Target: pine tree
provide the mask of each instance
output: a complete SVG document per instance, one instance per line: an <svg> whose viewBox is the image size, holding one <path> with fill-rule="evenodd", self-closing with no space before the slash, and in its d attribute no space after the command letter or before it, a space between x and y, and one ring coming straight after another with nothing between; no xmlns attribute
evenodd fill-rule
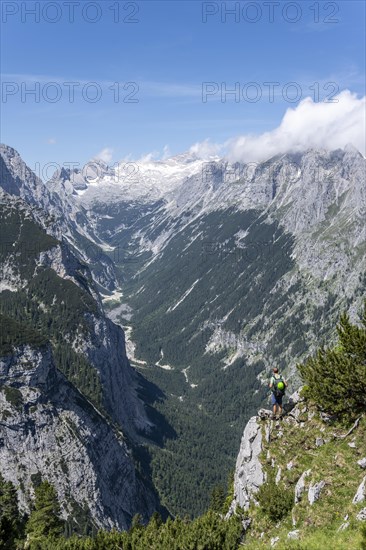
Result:
<svg viewBox="0 0 366 550"><path fill-rule="evenodd" d="M225 500L225 491L222 485L218 485L213 488L211 495L210 502L210 509L215 512L219 513L222 512L223 507Z"/></svg>
<svg viewBox="0 0 366 550"><path fill-rule="evenodd" d="M0 548L5 549L3 550L14 548L14 542L20 533L21 520L18 509L18 502L16 490L14 486L11 482L6 482L0 473Z"/></svg>
<svg viewBox="0 0 366 550"><path fill-rule="evenodd" d="M26 525L26 531L31 550L36 549L47 539L55 539L63 533L64 527L64 523L60 518L60 507L57 499L57 495L55 489L48 481L44 481L35 488L35 499L34 508L31 513Z"/></svg>
<svg viewBox="0 0 366 550"><path fill-rule="evenodd" d="M366 301L361 326L352 325L347 314L342 314L337 328L338 338L338 343L335 347L328 349L320 349L315 356L311 358L304 364L298 366L299 371L305 383L308 387L308 395L313 400L327 413L353 416L366 409Z"/></svg>

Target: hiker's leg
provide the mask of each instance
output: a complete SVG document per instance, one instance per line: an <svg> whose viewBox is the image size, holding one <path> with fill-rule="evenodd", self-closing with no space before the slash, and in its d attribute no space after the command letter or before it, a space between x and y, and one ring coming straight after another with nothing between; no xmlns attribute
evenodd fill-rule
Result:
<svg viewBox="0 0 366 550"><path fill-rule="evenodd" d="M273 412L272 416L275 417L276 415L277 405L275 397L273 393L271 395L272 413Z"/></svg>
<svg viewBox="0 0 366 550"><path fill-rule="evenodd" d="M278 401L279 416L282 416L282 410L283 412L282 403L282 399L283 399L281 395L279 398L278 396L277 403Z"/></svg>

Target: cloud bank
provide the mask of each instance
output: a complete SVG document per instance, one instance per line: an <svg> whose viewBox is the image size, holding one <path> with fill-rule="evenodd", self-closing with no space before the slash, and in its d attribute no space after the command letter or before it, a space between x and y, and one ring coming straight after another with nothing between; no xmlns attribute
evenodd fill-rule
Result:
<svg viewBox="0 0 366 550"><path fill-rule="evenodd" d="M299 152L312 148L333 150L339 148L343 148L348 144L352 144L366 157L366 118L365 113L366 97L359 98L348 90L344 90L334 98L334 102L330 103L322 102L315 102L309 97L302 100L296 108L288 108L279 126L273 130L259 135L244 135L233 138L220 145L216 145L206 141L194 145L191 149L200 155L220 153L228 158L230 162L258 162L263 161L275 155L290 152Z"/></svg>

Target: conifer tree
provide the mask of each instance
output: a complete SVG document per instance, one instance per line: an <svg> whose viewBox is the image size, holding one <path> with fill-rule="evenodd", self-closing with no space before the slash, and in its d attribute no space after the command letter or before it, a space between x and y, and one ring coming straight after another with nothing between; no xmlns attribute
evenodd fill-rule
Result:
<svg viewBox="0 0 366 550"><path fill-rule="evenodd" d="M210 508L212 511L220 513L222 511L225 500L225 491L222 485L218 485L213 488L211 495L210 504Z"/></svg>
<svg viewBox="0 0 366 550"><path fill-rule="evenodd" d="M338 338L338 343L335 347L327 349L321 349L305 363L297 366L305 383L308 387L308 395L313 400L327 413L353 416L366 409L366 301L365 303L361 326L353 325L346 313L342 314L337 328Z"/></svg>
<svg viewBox="0 0 366 550"><path fill-rule="evenodd" d="M31 513L26 525L26 531L31 550L35 550L41 547L42 543L48 538L50 540L55 539L63 533L64 527L64 523L60 518L60 507L57 499L57 495L55 489L48 481L44 481L35 488L35 499L34 508Z"/></svg>
<svg viewBox="0 0 366 550"><path fill-rule="evenodd" d="M18 507L18 502L16 490L14 486L11 482L6 482L0 473L0 548L5 550L14 548L14 541L19 535L21 522Z"/></svg>

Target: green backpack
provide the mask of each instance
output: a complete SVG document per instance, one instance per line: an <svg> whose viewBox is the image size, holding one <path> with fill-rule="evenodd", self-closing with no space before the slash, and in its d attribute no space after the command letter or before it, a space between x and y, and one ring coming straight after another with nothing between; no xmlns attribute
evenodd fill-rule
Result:
<svg viewBox="0 0 366 550"><path fill-rule="evenodd" d="M282 376L283 375L279 375L277 379L274 375L274 381L272 389L273 392L276 397L280 397L284 395L285 393L286 388L284 380Z"/></svg>

